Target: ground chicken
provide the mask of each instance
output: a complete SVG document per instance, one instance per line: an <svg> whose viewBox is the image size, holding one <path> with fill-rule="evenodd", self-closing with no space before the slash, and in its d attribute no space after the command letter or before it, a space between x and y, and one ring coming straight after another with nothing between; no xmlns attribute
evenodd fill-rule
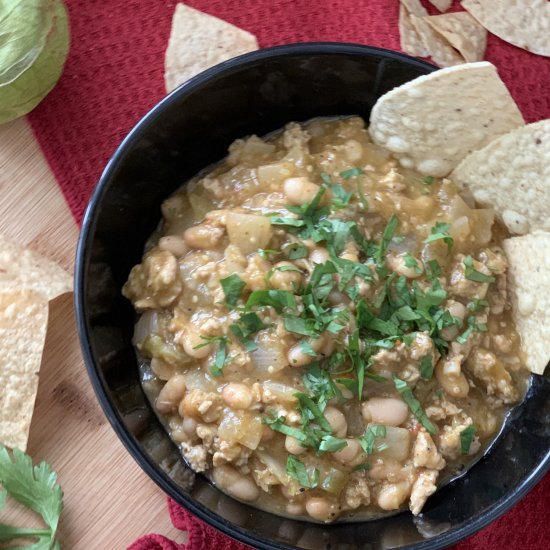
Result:
<svg viewBox="0 0 550 550"><path fill-rule="evenodd" d="M478 348L469 358L466 364L469 369L486 387L487 395L494 396L499 399L504 403L509 404L515 402L518 397L517 391L514 386L510 375L502 364L493 353L485 349Z"/></svg>
<svg viewBox="0 0 550 550"><path fill-rule="evenodd" d="M489 283L481 283L467 279L465 275L464 255L460 253L457 257L457 261L453 267L449 281L449 290L452 295L469 299L484 299L487 293ZM479 261L473 260L473 268L478 271L486 275L492 275L487 267Z"/></svg>
<svg viewBox="0 0 550 550"><path fill-rule="evenodd" d="M202 472L210 468L208 451L204 445L191 445L183 441L180 445L181 453L193 470L197 472Z"/></svg>
<svg viewBox="0 0 550 550"><path fill-rule="evenodd" d="M448 417L454 415L458 414L463 411L454 404L444 398L426 408L425 412L429 418L436 421L443 420Z"/></svg>
<svg viewBox="0 0 550 550"><path fill-rule="evenodd" d="M413 450L413 461L415 468L424 467L437 470L445 468L446 462L438 451L436 446L431 437L425 430L421 429L416 438Z"/></svg>
<svg viewBox="0 0 550 550"><path fill-rule="evenodd" d="M449 460L456 460L461 453L461 444L460 435L462 431L473 424L472 419L463 413L453 417L451 424L444 426L439 436L439 448L442 455ZM472 441L468 454L472 455L478 452L480 448L479 438L475 436Z"/></svg>
<svg viewBox="0 0 550 550"><path fill-rule="evenodd" d="M361 506L370 504L371 497L367 478L364 472L354 472L351 476L342 496L341 500L342 510L349 510L356 509Z"/></svg>
<svg viewBox="0 0 550 550"><path fill-rule="evenodd" d="M280 485L280 481L273 474L268 468L264 468L256 469L256 468L252 470L252 475L257 485L265 492L269 492L272 486L276 485Z"/></svg>
<svg viewBox="0 0 550 550"><path fill-rule="evenodd" d="M204 392L203 390L193 389L186 394L180 405L180 416L184 417L189 416L201 419L207 423L215 422L219 419L222 411L222 400L220 395L212 392Z"/></svg>
<svg viewBox="0 0 550 550"><path fill-rule="evenodd" d="M170 252L156 248L146 254L142 263L132 268L127 282L122 289L123 295L133 302L135 308L141 310L158 308L170 306L180 294L182 289L182 283L176 257Z"/></svg>
<svg viewBox="0 0 550 550"><path fill-rule="evenodd" d="M436 482L439 472L436 470L421 470L417 478L412 487L409 506L411 511L414 515L418 515L423 507L428 497L432 495L437 490Z"/></svg>

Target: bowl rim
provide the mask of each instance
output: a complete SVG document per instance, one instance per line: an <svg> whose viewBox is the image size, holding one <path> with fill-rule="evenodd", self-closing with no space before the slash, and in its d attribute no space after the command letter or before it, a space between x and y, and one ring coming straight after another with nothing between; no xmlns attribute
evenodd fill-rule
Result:
<svg viewBox="0 0 550 550"><path fill-rule="evenodd" d="M84 281L88 244L96 225L96 213L110 181L116 173L118 162L132 146L133 142L167 109L177 100L191 94L210 79L271 58L312 54L335 54L356 56L360 57L366 54L379 56L384 60L399 60L420 68L437 69L434 65L389 49L346 42L304 42L275 46L244 54L214 66L189 79L158 102L137 122L115 150L105 167L93 191L84 215L76 252L74 279L74 302L77 330L85 365L96 396L104 413L121 442L140 467L167 495L198 518L230 537L250 546L264 550L294 550L296 547L261 538L228 521L209 508L197 502L180 492L177 485L147 455L125 426L122 417L109 397L91 349L85 297ZM399 546L400 550L435 550L449 546L475 533L497 519L523 498L542 478L550 468L550 450L538 466L513 489L486 510L476 515L465 525L411 545Z"/></svg>

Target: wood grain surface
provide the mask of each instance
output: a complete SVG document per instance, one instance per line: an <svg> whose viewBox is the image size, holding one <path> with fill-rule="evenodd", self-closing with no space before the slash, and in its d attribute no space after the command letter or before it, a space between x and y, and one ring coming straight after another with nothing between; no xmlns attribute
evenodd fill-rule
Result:
<svg viewBox="0 0 550 550"><path fill-rule="evenodd" d="M161 533L179 542L184 542L184 533L177 530L170 523L164 494L141 470L122 446L97 403L82 360L75 325L71 295L64 295L50 304L50 319L41 370L39 388L27 452L37 461L47 460L58 473L65 496L65 507L60 523L59 540L64 550L112 550L125 548L138 537L151 532ZM0 126L0 232L18 242L59 263L69 271L73 270L78 228L26 120L19 120ZM10 503L0 516L0 522L28 525L37 521L20 508Z"/></svg>

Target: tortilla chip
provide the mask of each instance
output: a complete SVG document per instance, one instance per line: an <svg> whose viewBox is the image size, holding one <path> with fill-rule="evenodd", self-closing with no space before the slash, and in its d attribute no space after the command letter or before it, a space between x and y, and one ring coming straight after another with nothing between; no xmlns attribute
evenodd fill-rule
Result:
<svg viewBox="0 0 550 550"><path fill-rule="evenodd" d="M461 5L489 31L503 40L533 53L545 56L550 56L550 3L546 0L462 0Z"/></svg>
<svg viewBox="0 0 550 550"><path fill-rule="evenodd" d="M466 62L473 62L482 60L486 49L487 33L486 29L479 24L471 15L466 12L458 12L449 14L427 17L424 19L433 29L448 41L451 46L457 50Z"/></svg>
<svg viewBox="0 0 550 550"><path fill-rule="evenodd" d="M425 47L420 36L412 23L410 13L401 1L399 13L399 28L401 49L406 53L413 56L426 57L430 54Z"/></svg>
<svg viewBox="0 0 550 550"><path fill-rule="evenodd" d="M48 314L48 302L42 295L31 290L0 293L0 443L11 448L26 450L29 431L38 385L38 375L46 334Z"/></svg>
<svg viewBox="0 0 550 550"><path fill-rule="evenodd" d="M253 51L258 49L258 43L254 35L222 20L182 4L177 3L172 22L172 27L168 46L165 57L165 85L168 93L184 82L201 72L219 63L242 54Z"/></svg>
<svg viewBox="0 0 550 550"><path fill-rule="evenodd" d="M438 9L442 13L447 11L450 7L452 3L452 0L429 0L430 3Z"/></svg>
<svg viewBox="0 0 550 550"><path fill-rule="evenodd" d="M425 175L440 177L446 176L472 151L480 149L497 137L524 124L521 113L498 75L495 67L487 62L478 62L440 70L418 78L392 90L378 99L371 112L369 132L374 142L390 150L405 168L413 168Z"/></svg>
<svg viewBox="0 0 550 550"><path fill-rule="evenodd" d="M458 184L471 190L477 202L492 207L513 234L524 234L537 229L550 230L550 119L519 128L494 140L481 150L476 151L465 158L451 174L451 178Z"/></svg>
<svg viewBox="0 0 550 550"><path fill-rule="evenodd" d="M456 65L461 64L465 61L457 51L438 33L427 23L427 17L418 17L411 14L411 20L417 32L421 38L423 43L434 63L441 67L450 67Z"/></svg>
<svg viewBox="0 0 550 550"><path fill-rule="evenodd" d="M509 260L508 277L508 284L510 291L514 318L517 330L521 338L521 346L526 358L526 364L530 371L542 375L550 359L550 276L550 233L542 232L537 232L525 236L508 239L504 241L503 246Z"/></svg>
<svg viewBox="0 0 550 550"><path fill-rule="evenodd" d="M5 292L19 290L32 290L41 294L49 301L64 293L73 291L73 278L57 264L27 249L23 248L0 235L0 291Z"/></svg>

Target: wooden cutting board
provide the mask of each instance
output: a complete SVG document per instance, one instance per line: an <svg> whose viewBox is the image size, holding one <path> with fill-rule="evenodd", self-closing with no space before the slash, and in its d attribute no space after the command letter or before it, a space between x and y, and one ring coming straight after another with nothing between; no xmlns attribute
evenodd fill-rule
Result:
<svg viewBox="0 0 550 550"><path fill-rule="evenodd" d="M170 523L164 494L141 470L122 446L97 403L82 360L73 314L72 295L65 295L50 303L50 318L45 349L41 367L39 388L27 452L37 461L47 460L58 473L65 496L65 507L60 524L59 539L63 549L80 550L103 549L124 549L140 536L153 532L163 534L179 542L184 542L185 534L175 529ZM26 120L19 120L0 126L0 233L58 262L72 274L78 233L78 228ZM7 508L0 515L0 522L29 526L37 521L10 501Z"/></svg>

